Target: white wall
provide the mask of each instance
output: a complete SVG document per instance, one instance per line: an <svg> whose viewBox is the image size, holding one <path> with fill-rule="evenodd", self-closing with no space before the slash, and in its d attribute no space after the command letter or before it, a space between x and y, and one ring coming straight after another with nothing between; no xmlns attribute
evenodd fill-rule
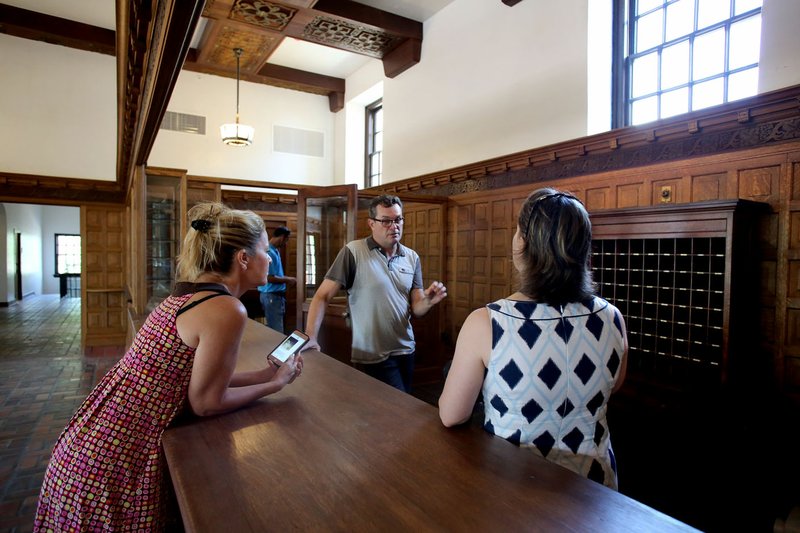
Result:
<svg viewBox="0 0 800 533"><path fill-rule="evenodd" d="M762 11L761 52L759 63L759 93L766 92L795 85L800 83L800 1L794 0L764 0Z"/></svg>
<svg viewBox="0 0 800 533"><path fill-rule="evenodd" d="M53 276L55 272L55 234L80 234L80 209L76 207L54 206L36 206L41 208L41 222L42 262L41 266L42 280L42 294L58 294L60 290L59 279Z"/></svg>
<svg viewBox="0 0 800 533"><path fill-rule="evenodd" d="M588 49L589 0L526 0L511 8L496 0L455 0L425 22L421 62L395 78L385 79L379 62L371 62L346 80L346 109L358 105L365 92L383 81L385 140L384 180L391 182L587 135L588 100L595 94L588 81L589 54ZM167 109L207 116L207 135L202 137L166 131L159 132L148 164L189 170L191 174L305 184L362 183L363 133L363 122L342 111L332 115L325 97L245 82L241 83L241 119L256 128L255 145L241 149L226 147L218 140L218 125L234 120L236 80L182 71ZM116 160L115 58L0 34L0 147L0 171L99 179L114 179ZM800 84L800 31L800 0L764 0L759 92ZM323 132L326 140L324 158L274 153L271 148L272 124Z"/></svg>
<svg viewBox="0 0 800 533"><path fill-rule="evenodd" d="M42 262L42 206L36 205L4 203L6 247L0 260L0 264L4 267L1 271L6 272L6 292L0 296L4 302L11 302L15 300L16 233L21 234L21 255L22 289L23 297L32 294L42 294L42 274L41 270Z"/></svg>
<svg viewBox="0 0 800 533"><path fill-rule="evenodd" d="M254 143L246 147L230 147L222 143L218 127L234 121L236 108L236 80L186 71L181 71L168 107L169 111L206 116L206 135L201 135L159 130L147 165L184 169L195 175L313 185L329 185L334 183L334 131L335 115L331 113L327 97L242 81L240 83L240 123L255 127ZM324 133L324 157L291 154L273 151L273 125Z"/></svg>
<svg viewBox="0 0 800 533"><path fill-rule="evenodd" d="M104 180L114 180L116 171L116 65L114 57L0 34L0 140L0 171L16 173Z"/></svg>
<svg viewBox="0 0 800 533"><path fill-rule="evenodd" d="M397 77L385 82L384 107L385 132L384 181L394 181L582 136L586 133L587 0L575 0L555 2L527 1L510 8L499 1L457 0L426 21L421 62Z"/></svg>

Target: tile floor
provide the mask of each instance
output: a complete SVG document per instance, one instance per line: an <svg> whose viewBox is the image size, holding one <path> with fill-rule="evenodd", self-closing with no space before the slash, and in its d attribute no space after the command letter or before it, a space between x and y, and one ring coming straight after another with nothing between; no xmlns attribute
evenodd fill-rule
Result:
<svg viewBox="0 0 800 533"><path fill-rule="evenodd" d="M59 298L57 294L28 297L7 307L0 308L0 532L26 532L31 530L40 485L54 442L72 415L97 381L123 355L123 347L106 347L82 352L80 345L80 298Z"/></svg>

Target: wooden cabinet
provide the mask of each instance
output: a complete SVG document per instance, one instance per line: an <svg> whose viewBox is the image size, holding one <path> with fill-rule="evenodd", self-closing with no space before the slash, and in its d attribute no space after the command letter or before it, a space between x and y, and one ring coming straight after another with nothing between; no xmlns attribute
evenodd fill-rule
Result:
<svg viewBox="0 0 800 533"><path fill-rule="evenodd" d="M146 255L145 264L145 276L146 306L148 310L152 308L171 293L175 277L176 259L183 233L185 202L182 192L183 177L154 175L146 175L145 228Z"/></svg>
<svg viewBox="0 0 800 533"><path fill-rule="evenodd" d="M715 390L720 386L733 385L758 377L766 382L769 362L758 360L753 331L756 327L757 285L756 217L766 205L742 200L735 200L658 207L600 211L592 214L593 238L592 269L599 294L617 306L626 320L629 343L628 381L641 389L651 389L663 398L664 391Z"/></svg>

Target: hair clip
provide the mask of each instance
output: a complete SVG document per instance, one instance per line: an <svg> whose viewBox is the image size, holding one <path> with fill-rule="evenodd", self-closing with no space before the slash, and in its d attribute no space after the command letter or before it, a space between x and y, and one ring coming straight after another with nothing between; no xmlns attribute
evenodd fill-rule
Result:
<svg viewBox="0 0 800 533"><path fill-rule="evenodd" d="M196 219L191 222L191 227L195 230L202 233L207 233L211 226L211 222L209 220L201 219Z"/></svg>

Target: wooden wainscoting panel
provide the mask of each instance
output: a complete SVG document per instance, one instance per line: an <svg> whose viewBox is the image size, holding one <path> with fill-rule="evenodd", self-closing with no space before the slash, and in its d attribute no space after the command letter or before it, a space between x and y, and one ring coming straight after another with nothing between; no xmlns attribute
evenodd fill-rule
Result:
<svg viewBox="0 0 800 533"><path fill-rule="evenodd" d="M456 210L457 216L457 223L459 228L463 227L472 226L473 220L473 205L468 204L466 205L461 205L457 206Z"/></svg>
<svg viewBox="0 0 800 533"><path fill-rule="evenodd" d="M83 347L105 345L124 345L126 337L127 319L127 303L125 295L126 264L125 257L125 206L81 206L81 234L85 236L82 255L83 262L82 297L85 303L82 307L82 343Z"/></svg>
<svg viewBox="0 0 800 533"><path fill-rule="evenodd" d="M490 283L476 283L472 285L473 293L473 302L484 302L484 304L489 302L490 294ZM482 304L473 304L469 308L474 309L479 308Z"/></svg>
<svg viewBox="0 0 800 533"><path fill-rule="evenodd" d="M586 193L586 207L588 211L606 209L616 207L610 202L611 191L610 187L606 186L605 187L593 188L587 188Z"/></svg>
<svg viewBox="0 0 800 533"><path fill-rule="evenodd" d="M648 205L643 194L644 186L644 182L642 182L619 185L617 187L617 200L616 207L621 208L636 207Z"/></svg>
<svg viewBox="0 0 800 533"><path fill-rule="evenodd" d="M702 175L696 175L691 177L691 202L697 202L724 199L723 191L727 188L725 186L727 178L727 173L718 173Z"/></svg>
<svg viewBox="0 0 800 533"><path fill-rule="evenodd" d="M503 227L492 229L491 254L493 258L499 256L505 258L510 257L510 251L511 235L509 235L509 230Z"/></svg>
<svg viewBox="0 0 800 533"><path fill-rule="evenodd" d="M472 229L459 229L456 236L456 252L459 257L471 255L473 244L473 233Z"/></svg>
<svg viewBox="0 0 800 533"><path fill-rule="evenodd" d="M488 256L490 244L489 239L489 232L484 229L475 229L473 232L473 244L472 253L476 256Z"/></svg>
<svg viewBox="0 0 800 533"><path fill-rule="evenodd" d="M789 233L788 250L800 250L800 211L792 211L789 215Z"/></svg>
<svg viewBox="0 0 800 533"><path fill-rule="evenodd" d="M683 197L682 190L682 182L681 178L670 178L672 179L654 180L651 185L652 194L651 195L651 205L656 206L663 204L673 203L680 203Z"/></svg>
<svg viewBox="0 0 800 533"><path fill-rule="evenodd" d="M469 256L459 256L456 259L457 268L456 266L456 273L457 279L462 280L471 278L473 268L472 267L473 262L473 258Z"/></svg>
<svg viewBox="0 0 800 533"><path fill-rule="evenodd" d="M512 209L512 203L508 198L505 198L492 201L492 206L491 227L508 227L509 221L513 218Z"/></svg>
<svg viewBox="0 0 800 533"><path fill-rule="evenodd" d="M800 309L791 308L787 309L786 330L786 340L787 350L794 355L800 356Z"/></svg>
<svg viewBox="0 0 800 533"><path fill-rule="evenodd" d="M780 193L779 189L780 177L780 165L751 169L739 170L739 197L756 201L771 203L779 201Z"/></svg>
<svg viewBox="0 0 800 533"><path fill-rule="evenodd" d="M491 278L496 285L499 282L504 282L506 286L509 284L511 275L511 260L507 257L493 257L491 263Z"/></svg>
<svg viewBox="0 0 800 533"><path fill-rule="evenodd" d="M475 204L474 205L474 218L473 227L477 229L484 229L490 227L489 216L489 212L490 206L488 202L480 202Z"/></svg>
<svg viewBox="0 0 800 533"><path fill-rule="evenodd" d="M430 255L423 262L422 266L425 279L438 280L443 279L441 265L441 256L437 255Z"/></svg>
<svg viewBox="0 0 800 533"><path fill-rule="evenodd" d="M788 277L787 298L790 302L794 302L796 307L800 307L800 261L788 261Z"/></svg>
<svg viewBox="0 0 800 533"><path fill-rule="evenodd" d="M455 283L454 296L452 296L456 304L456 306L469 308L471 304L471 287L472 283L469 281L456 281Z"/></svg>
<svg viewBox="0 0 800 533"><path fill-rule="evenodd" d="M489 282L491 274L489 270L490 259L486 256L475 256L472 260L473 262L472 277L474 281Z"/></svg>
<svg viewBox="0 0 800 533"><path fill-rule="evenodd" d="M525 203L527 199L527 194L523 197L515 197L512 202L512 209L510 214L509 212L510 217L509 221L510 227L514 227L516 231L516 227L518 220L519 214L522 207Z"/></svg>
<svg viewBox="0 0 800 533"><path fill-rule="evenodd" d="M777 288L777 261L761 261L759 265L760 285L759 298L762 306L768 307L772 307L776 304Z"/></svg>
<svg viewBox="0 0 800 533"><path fill-rule="evenodd" d="M759 218L757 231L760 250L762 257L769 258L776 258L778 254L780 217L778 213L772 213Z"/></svg>
<svg viewBox="0 0 800 533"><path fill-rule="evenodd" d="M791 191L791 200L800 200L800 162L795 160L796 161L790 161ZM800 158L800 153L795 156Z"/></svg>
<svg viewBox="0 0 800 533"><path fill-rule="evenodd" d="M413 219L415 226L417 230L428 228L429 224L428 218L429 214L427 210L421 210L414 213Z"/></svg>

